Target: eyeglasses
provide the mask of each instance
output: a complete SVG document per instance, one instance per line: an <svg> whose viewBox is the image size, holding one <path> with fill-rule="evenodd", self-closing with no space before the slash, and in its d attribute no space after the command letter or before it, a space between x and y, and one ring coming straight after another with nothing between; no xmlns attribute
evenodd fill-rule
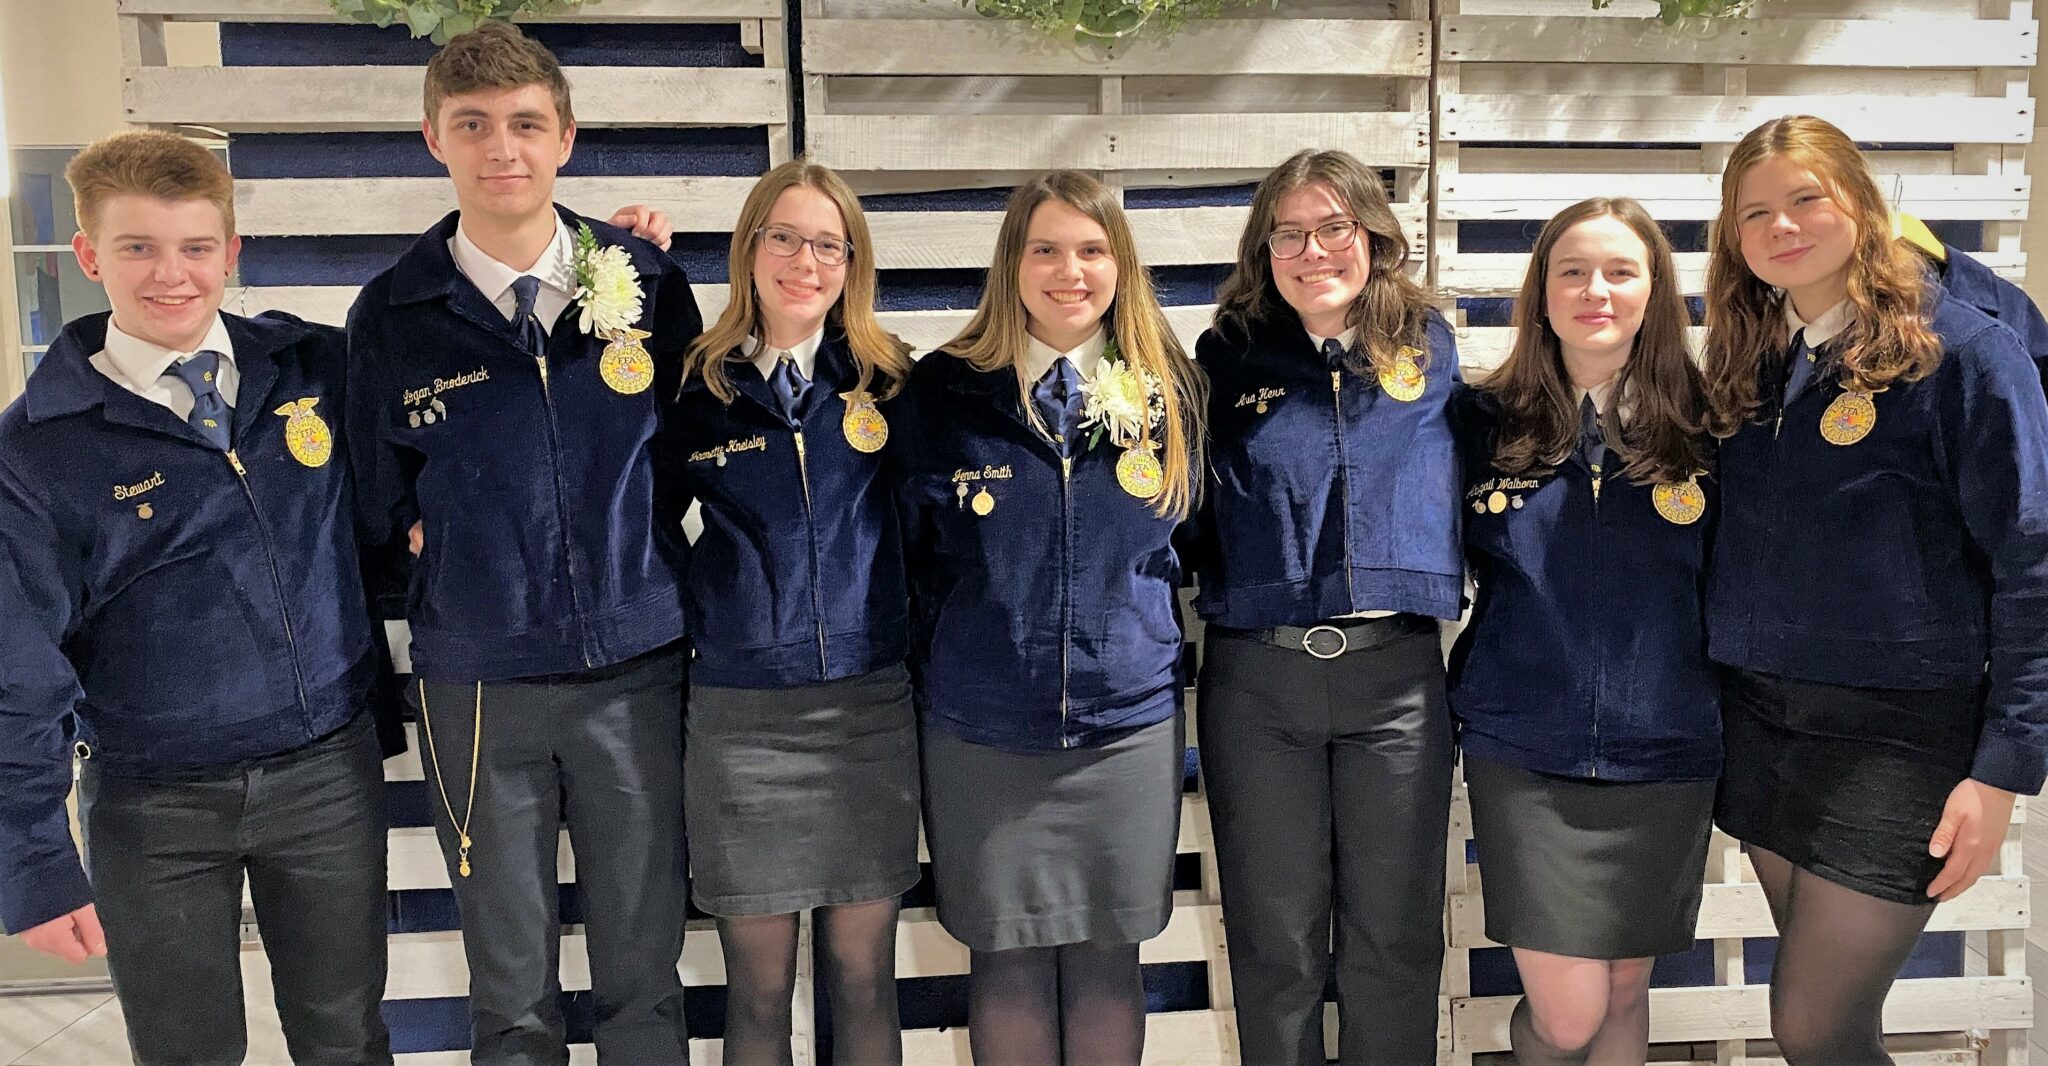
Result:
<svg viewBox="0 0 2048 1066"><path fill-rule="evenodd" d="M762 227L753 232L762 239L770 253L780 257L794 257L806 244L810 245L818 263L829 266L844 264L852 253L852 246L847 242L831 237L806 238L792 231L778 227Z"/></svg>
<svg viewBox="0 0 2048 1066"><path fill-rule="evenodd" d="M1299 257L1306 251L1308 238L1312 235L1320 247L1328 253L1348 249L1356 242L1361 223L1355 219L1345 219L1327 223L1312 230L1286 229L1277 230L1268 236L1266 243L1273 257L1284 260Z"/></svg>

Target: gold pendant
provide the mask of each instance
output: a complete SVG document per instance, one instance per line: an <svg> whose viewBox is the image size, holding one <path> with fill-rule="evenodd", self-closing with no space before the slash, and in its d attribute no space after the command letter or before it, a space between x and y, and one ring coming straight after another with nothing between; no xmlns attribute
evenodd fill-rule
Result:
<svg viewBox="0 0 2048 1066"><path fill-rule="evenodd" d="M1666 520L1677 525L1689 525L1695 523L1705 514L1707 501L1704 493L1693 476L1684 482L1657 484L1652 491L1652 502L1657 513Z"/></svg>
<svg viewBox="0 0 2048 1066"><path fill-rule="evenodd" d="M1149 441L1142 441L1127 449L1117 462L1115 470L1120 487L1130 495L1141 500L1154 499L1163 489L1163 467L1153 452L1159 445Z"/></svg>
<svg viewBox="0 0 2048 1066"><path fill-rule="evenodd" d="M1378 378L1381 390L1396 400L1411 402L1420 398L1426 390L1426 379L1417 359L1424 354L1418 349L1404 345L1400 350L1393 369L1389 372L1382 372Z"/></svg>
<svg viewBox="0 0 2048 1066"><path fill-rule="evenodd" d="M153 506L149 503L145 502L137 506L137 517L141 520L148 520L152 518L154 513Z"/></svg>
<svg viewBox="0 0 2048 1066"><path fill-rule="evenodd" d="M842 431L849 445L858 452L869 454L879 451L886 445L889 434L888 424L876 405L875 396L862 390L840 394L846 405L842 420Z"/></svg>
<svg viewBox="0 0 2048 1066"><path fill-rule="evenodd" d="M1852 445L1862 440L1874 430L1877 418L1877 411L1871 392L1845 391L1832 402L1824 413L1820 425L1821 436L1829 443L1840 446Z"/></svg>
<svg viewBox="0 0 2048 1066"><path fill-rule="evenodd" d="M1489 494L1485 501L1485 509L1492 514L1501 514L1509 508L1509 501L1505 492L1495 490Z"/></svg>
<svg viewBox="0 0 2048 1066"><path fill-rule="evenodd" d="M970 503L971 508L977 516L987 516L992 512L996 504L995 499L984 486L973 497Z"/></svg>
<svg viewBox="0 0 2048 1066"><path fill-rule="evenodd" d="M287 419L284 426L285 442L291 456L308 468L318 468L327 464L332 457L333 443L330 427L312 411L319 401L317 397L307 397L291 401L276 409L274 413Z"/></svg>
<svg viewBox="0 0 2048 1066"><path fill-rule="evenodd" d="M607 344L600 359L599 370L601 378L608 387L623 395L633 395L645 391L654 381L654 369L651 357L642 342L650 333L638 329L626 328L606 335Z"/></svg>

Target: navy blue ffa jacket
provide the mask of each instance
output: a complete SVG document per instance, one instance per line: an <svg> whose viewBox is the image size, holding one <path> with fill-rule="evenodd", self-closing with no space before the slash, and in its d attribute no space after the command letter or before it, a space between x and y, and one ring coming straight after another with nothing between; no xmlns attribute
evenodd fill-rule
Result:
<svg viewBox="0 0 2048 1066"><path fill-rule="evenodd" d="M340 448L344 347L341 331L280 315L225 319L240 377L229 452L220 451L168 409L125 390L87 362L104 344L109 316L100 313L67 325L0 424L0 755L0 922L16 932L77 909L90 899L65 815L74 737L108 773L144 777L235 763L293 750L341 728L369 705L379 667L348 510L348 470Z"/></svg>
<svg viewBox="0 0 2048 1066"><path fill-rule="evenodd" d="M703 532L692 547L687 593L694 648L693 681L718 686L769 688L810 684L869 672L905 659L907 603L894 486L881 450L861 451L850 439L872 446L882 442L847 419L862 414L846 394L858 387L858 371L842 337L829 335L818 351L811 385L797 408L795 425L785 416L769 385L750 362L732 362L727 371L739 395L730 404L720 401L697 375L685 382L674 422L675 465L686 493L702 503ZM902 447L900 420L894 398L877 408L889 430L888 447Z"/></svg>
<svg viewBox="0 0 2048 1066"><path fill-rule="evenodd" d="M564 673L615 664L683 636L681 507L661 466L661 410L677 395L683 350L702 328L683 270L656 248L621 230L562 211L571 226L587 221L602 246L624 246L638 271L653 379L622 393L601 367L604 341L581 331L574 302L550 329L545 360L535 360L520 344L519 330L457 268L447 247L459 220L452 212L362 290L349 317L351 459L356 475L362 537L388 556L416 520L424 525L424 550L411 566L404 613L411 623L414 671L428 680L462 682Z"/></svg>
<svg viewBox="0 0 2048 1066"><path fill-rule="evenodd" d="M1450 619L1460 614L1463 572L1458 525L1458 471L1445 409L1459 372L1455 340L1446 323L1432 311L1427 324L1428 361L1421 396L1403 401L1373 380L1330 368L1294 315L1257 325L1248 337L1233 326L1214 326L1199 339L1196 358L1210 378L1209 455L1213 475L1190 549L1200 588L1194 606L1210 622L1239 629L1302 624L1368 610L1399 611Z"/></svg>
<svg viewBox="0 0 2048 1066"><path fill-rule="evenodd" d="M1463 470L1464 542L1478 593L1471 618L1452 651L1449 696L1466 752L1541 773L1616 781L1706 780L1718 776L1721 757L1717 686L1707 659L1703 604L1705 561L1715 486L1705 475L1688 486L1657 487L1633 484L1611 461L1597 478L1581 454L1545 474L1509 475L1492 466L1501 413L1494 395L1460 385L1451 410Z"/></svg>
<svg viewBox="0 0 2048 1066"><path fill-rule="evenodd" d="M1946 353L1933 375L1873 395L1874 417L1856 422L1825 347L1810 384L1781 405L1782 359L1764 359L1764 409L1721 447L1722 509L1710 571L1708 625L1711 658L1742 669L1820 683L1902 689L1988 687L1972 777L2022 794L2038 792L2048 765L2048 408L2033 365L2014 333L1931 285L1926 303ZM1822 436L1825 417L1834 436L1853 443L1833 444Z"/></svg>
<svg viewBox="0 0 2048 1066"><path fill-rule="evenodd" d="M919 361L903 398L908 415L900 455L907 560L914 614L911 657L917 703L931 722L971 742L1013 750L1086 747L1170 717L1178 709L1182 636L1175 609L1180 566L1171 542L1176 522L1121 489L1114 468L1123 451L1104 440L1092 449L1077 441L1070 460L1026 418L1014 369L980 372L963 360L941 351Z"/></svg>
<svg viewBox="0 0 2048 1066"><path fill-rule="evenodd" d="M2048 322L2024 291L1969 254L1947 245L1945 258L1937 266L1942 285L1952 296L1995 319L2019 335L2026 350L2039 367L2044 385L2048 385Z"/></svg>

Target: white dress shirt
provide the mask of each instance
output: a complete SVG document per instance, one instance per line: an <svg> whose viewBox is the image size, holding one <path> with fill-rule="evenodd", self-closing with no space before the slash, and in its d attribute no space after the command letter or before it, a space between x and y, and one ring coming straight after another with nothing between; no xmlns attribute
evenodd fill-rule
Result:
<svg viewBox="0 0 2048 1066"><path fill-rule="evenodd" d="M1794 307L1792 299L1788 298L1782 302L1788 327L1786 337L1788 345L1792 335L1800 330L1805 330L1804 342L1810 347L1818 348L1850 326L1855 320L1855 305L1846 297L1840 302L1819 315L1810 323L1801 319Z"/></svg>
<svg viewBox="0 0 2048 1066"><path fill-rule="evenodd" d="M233 408L238 396L239 377L231 341L223 320L217 314L207 334L193 351L176 351L133 337L109 320L104 350L88 358L91 366L132 393L169 409L181 420L189 419L194 403L193 393L181 379L165 374L173 364L185 362L199 351L214 351L222 355L214 382L224 401Z"/></svg>
<svg viewBox="0 0 2048 1066"><path fill-rule="evenodd" d="M556 235L529 270L517 270L493 258L474 243L460 225L448 246L457 268L510 321L515 313L518 300L511 287L518 278L531 275L542 282L537 294L534 311L544 331L550 332L557 319L573 299L576 287L574 276L574 238L566 222L556 215Z"/></svg>
<svg viewBox="0 0 2048 1066"><path fill-rule="evenodd" d="M765 380L769 378L785 350L766 345L762 340L749 335L741 341L741 353L749 358ZM824 330L822 325L819 330L785 352L793 359L797 369L806 381L815 380L815 367L817 353L822 345Z"/></svg>

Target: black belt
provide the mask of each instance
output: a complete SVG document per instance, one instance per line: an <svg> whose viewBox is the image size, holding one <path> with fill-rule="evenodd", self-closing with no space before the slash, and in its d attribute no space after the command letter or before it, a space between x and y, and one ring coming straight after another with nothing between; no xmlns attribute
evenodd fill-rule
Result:
<svg viewBox="0 0 2048 1066"><path fill-rule="evenodd" d="M1399 613L1376 618L1333 619L1309 627L1281 626L1262 629L1225 629L1229 633L1290 650L1301 651L1317 659L1330 660L1350 652L1360 651L1383 645L1401 637L1432 631L1437 629L1435 619L1413 614Z"/></svg>

